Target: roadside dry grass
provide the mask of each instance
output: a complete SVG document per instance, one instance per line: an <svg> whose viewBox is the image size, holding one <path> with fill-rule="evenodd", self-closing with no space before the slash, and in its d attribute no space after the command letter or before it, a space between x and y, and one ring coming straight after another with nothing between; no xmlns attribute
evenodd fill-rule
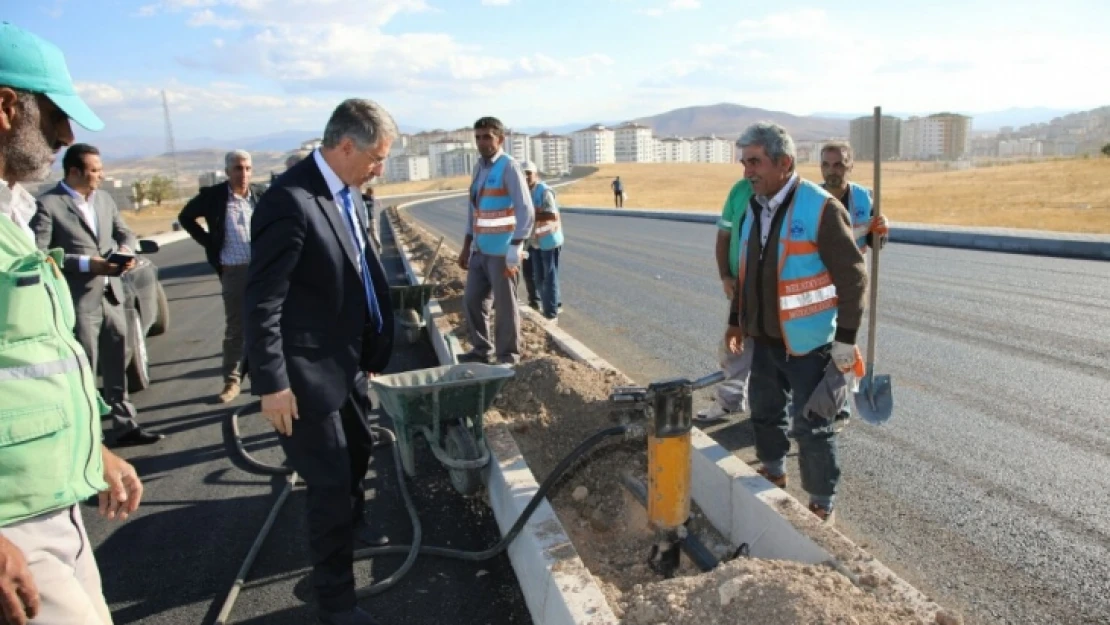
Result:
<svg viewBox="0 0 1110 625"><path fill-rule="evenodd" d="M459 177L445 178L422 181L386 184L374 185L375 196L380 197L388 195L395 195L410 194L446 190L458 190L465 189L471 180L468 175Z"/></svg>
<svg viewBox="0 0 1110 625"><path fill-rule="evenodd" d="M1069 159L999 165L960 171L941 170L935 163L892 162L883 164L883 210L892 220L955 225L1025 228L1088 233L1110 233L1110 159ZM562 206L612 206L611 180L619 174L628 193L625 208L656 208L718 211L729 190L741 174L738 164L601 164L597 172L559 193ZM852 178L864 185L871 185L873 164L859 161ZM811 163L799 168L803 177L820 182L819 168Z"/></svg>
<svg viewBox="0 0 1110 625"><path fill-rule="evenodd" d="M145 237L171 230L172 223L177 217L186 200L174 200L159 206L145 206L139 214L132 211L122 211L122 216L129 227L140 237Z"/></svg>

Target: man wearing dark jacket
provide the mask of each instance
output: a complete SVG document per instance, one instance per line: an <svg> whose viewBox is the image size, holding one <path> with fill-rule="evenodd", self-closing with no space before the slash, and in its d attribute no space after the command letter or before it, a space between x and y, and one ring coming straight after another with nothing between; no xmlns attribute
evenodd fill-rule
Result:
<svg viewBox="0 0 1110 625"><path fill-rule="evenodd" d="M239 396L243 367L243 340L242 319L243 297L250 258L250 223L260 193L250 185L252 166L250 154L242 150L235 150L224 156L228 181L201 189L198 195L188 202L178 216L179 223L205 250L207 259L220 277L225 311L225 331L222 370L224 385L218 398L221 403L227 403ZM198 218L204 218L207 229L199 225Z"/></svg>
<svg viewBox="0 0 1110 625"><path fill-rule="evenodd" d="M808 494L810 511L823 521L831 521L834 498L840 475L834 421L841 406L832 406L827 414L819 414L806 407L815 390L828 375L849 375L859 358L855 338L862 319L866 281L864 258L854 239L851 221L844 205L814 183L801 179L796 172L794 141L780 125L757 122L740 136L741 160L754 194L740 233L740 264L725 343L737 355L745 349L744 340L751 337L750 407L760 474L779 487L786 486L785 456L789 448L787 408L790 404L803 488Z"/></svg>

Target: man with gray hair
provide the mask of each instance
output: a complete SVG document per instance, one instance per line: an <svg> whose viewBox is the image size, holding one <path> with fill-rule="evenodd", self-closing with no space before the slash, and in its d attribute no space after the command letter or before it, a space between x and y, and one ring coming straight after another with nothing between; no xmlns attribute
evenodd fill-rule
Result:
<svg viewBox="0 0 1110 625"><path fill-rule="evenodd" d="M253 393L261 396L262 414L276 430L290 464L306 482L309 536L320 622L332 625L362 625L376 622L356 605L353 570L354 541L377 546L388 541L367 525L363 482L373 447L368 417L372 407L368 392L368 376L382 372L392 355L393 321L387 277L367 237L367 229L353 199L361 186L380 173L398 131L390 115L374 101L350 98L336 108L326 126L321 147L280 176L261 199L252 222L251 255L245 297L245 330Z"/></svg>
<svg viewBox="0 0 1110 625"><path fill-rule="evenodd" d="M840 475L834 419L847 402L846 396L814 410L810 400L827 376L850 376L860 358L855 342L863 314L866 279L865 261L854 239L851 221L843 205L818 185L800 178L795 171L795 142L780 125L760 122L747 128L738 141L745 176L751 183L753 196L740 231L740 262L725 341L733 355L751 348L750 404L757 456L763 465L757 471L778 487L786 487L785 457L789 449L787 405L791 407L803 489L809 494L809 508L819 519L831 523L834 499Z"/></svg>
<svg viewBox="0 0 1110 625"><path fill-rule="evenodd" d="M222 367L223 386L218 398L219 403L229 403L239 395L243 373L243 340L242 319L243 297L250 254L250 222L261 192L250 184L252 173L252 156L244 150L233 150L225 155L226 182L203 188L179 213L178 221L194 240L204 248L207 260L220 278L225 315ZM204 218L207 230L199 225L198 218Z"/></svg>

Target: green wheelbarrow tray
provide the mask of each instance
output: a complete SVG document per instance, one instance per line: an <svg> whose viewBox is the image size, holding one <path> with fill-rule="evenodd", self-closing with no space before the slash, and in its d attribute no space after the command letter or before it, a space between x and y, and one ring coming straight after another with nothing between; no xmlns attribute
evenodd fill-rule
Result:
<svg viewBox="0 0 1110 625"><path fill-rule="evenodd" d="M431 299L436 285L432 283L399 286L390 285L390 296L393 310L397 313L395 317L397 323L403 330L407 339L411 343L419 339L421 330L427 325L423 313L425 307Z"/></svg>
<svg viewBox="0 0 1110 625"><path fill-rule="evenodd" d="M516 375L512 368L502 366L467 363L397 373L371 378L371 385L377 393L382 406L393 422L405 473L411 477L416 475L413 441L417 433L422 434L437 459L446 466L455 488L464 494L472 494L481 485L481 469L488 464L490 456L483 429L483 416L506 381Z"/></svg>

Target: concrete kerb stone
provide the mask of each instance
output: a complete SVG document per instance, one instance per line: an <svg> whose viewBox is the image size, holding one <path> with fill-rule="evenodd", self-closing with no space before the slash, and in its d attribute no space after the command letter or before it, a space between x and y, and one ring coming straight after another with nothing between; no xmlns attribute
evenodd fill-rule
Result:
<svg viewBox="0 0 1110 625"><path fill-rule="evenodd" d="M810 564L827 563L857 581L865 574L885 583L921 616L930 620L941 608L851 540L819 522L798 500L761 477L757 472L695 426L692 436L692 496L712 525L735 546L747 542L753 557L790 560ZM510 555L534 620L539 624L560 623L614 623L618 622L575 551L553 512L544 522L544 531L529 522L528 533L533 537ZM487 437L497 462L491 464L488 486L495 515L504 533L538 487L509 432L504 426L488 428ZM616 371L627 384L633 381L557 325L550 324L538 312L522 307L522 313L540 323L551 338L570 357L594 367ZM556 572L549 560L559 552L550 548L539 552L541 562L537 562L537 552L543 544L534 537L536 531L552 532L557 528L570 569L562 564ZM519 488L520 509L505 511L503 501ZM535 587L543 576L535 573L542 566L550 580L550 592L542 593ZM442 341L443 331L430 321L428 325L433 341ZM565 581L558 581L560 571L570 572ZM505 475L522 480L514 486ZM411 280L416 279L405 259ZM546 501L541 509L551 509Z"/></svg>
<svg viewBox="0 0 1110 625"><path fill-rule="evenodd" d="M890 230L890 242L943 247L1092 260L1110 260L1110 236L1002 228L976 228L914 223L891 223ZM697 223L716 223L720 214L711 212L597 208L587 207L561 207L561 211L570 214L585 214L605 216L630 217Z"/></svg>
<svg viewBox="0 0 1110 625"><path fill-rule="evenodd" d="M145 237L139 237L137 238L151 240L158 244L160 247L163 246L190 238L190 235L184 231L173 231L169 232L165 232Z"/></svg>
<svg viewBox="0 0 1110 625"><path fill-rule="evenodd" d="M538 625L615 625L619 622L598 586L580 558L549 502L543 501L507 550L533 621ZM486 426L486 435L492 458L485 475L489 502L502 535L508 532L539 487L511 433L503 424ZM458 361L448 342L449 329L438 301L432 299L424 310L429 336L441 364L452 364ZM410 285L421 282L410 264L408 246L401 246L392 219L386 221L402 251L402 260ZM420 202L398 206L399 210Z"/></svg>

